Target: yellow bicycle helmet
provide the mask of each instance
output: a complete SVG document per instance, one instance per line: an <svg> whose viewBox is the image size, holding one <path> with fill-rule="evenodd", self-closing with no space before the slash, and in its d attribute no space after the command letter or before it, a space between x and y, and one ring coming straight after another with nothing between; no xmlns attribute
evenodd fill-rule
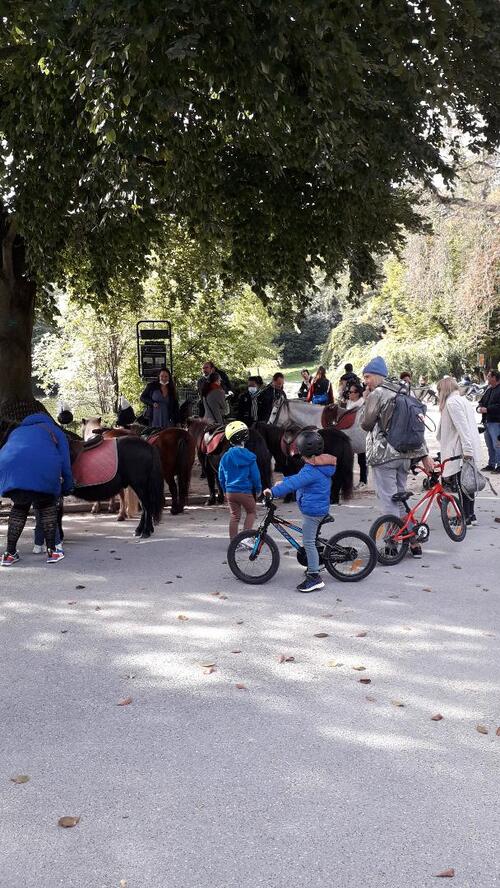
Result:
<svg viewBox="0 0 500 888"><path fill-rule="evenodd" d="M242 422L237 420L229 423L225 429L225 435L227 439L232 446L240 446L245 444L249 438L249 428Z"/></svg>

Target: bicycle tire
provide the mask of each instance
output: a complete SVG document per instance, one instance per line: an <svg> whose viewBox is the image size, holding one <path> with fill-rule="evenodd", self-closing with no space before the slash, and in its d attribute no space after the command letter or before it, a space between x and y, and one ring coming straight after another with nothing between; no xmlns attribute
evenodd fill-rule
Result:
<svg viewBox="0 0 500 888"><path fill-rule="evenodd" d="M460 542L464 540L467 530L466 520L462 505L455 497L442 496L440 505L441 517L444 529L450 539L455 542ZM452 524L446 508L451 501L453 501L461 520L460 526Z"/></svg>
<svg viewBox="0 0 500 888"><path fill-rule="evenodd" d="M277 572L280 562L280 555L278 547L272 538L267 533L261 536L262 544L261 549L265 546L269 549L271 556L271 564L268 570L260 575L256 575L244 572L236 560L236 553L241 542L245 540L254 540L258 535L257 531L242 531L235 537L231 541L228 548L227 557L229 567L236 578L245 583L252 585L261 585L269 581ZM249 560L251 552L248 549L248 564L257 564L258 557L253 563Z"/></svg>
<svg viewBox="0 0 500 888"><path fill-rule="evenodd" d="M383 534L383 538L384 552L380 551L378 547L377 542L380 532L384 525L391 525L399 528L403 528L405 523L400 517L393 515L386 514L378 518L370 527L369 534L375 546L377 553L377 559L382 565L389 566L400 563L407 554L409 546L409 540L406 539L396 542L392 547L389 542L391 538L389 530ZM393 548L394 554L388 554L387 549Z"/></svg>
<svg viewBox="0 0 500 888"><path fill-rule="evenodd" d="M377 563L377 552L376 547L372 539L364 533L356 530L350 531L342 531L332 536L326 543L323 552L323 561L327 570L332 577L342 582L357 582L367 577L373 570ZM367 563L358 573L346 574L339 570L337 566L338 561L335 560L335 549L342 547L342 541L352 540L356 539L364 543L369 551L369 558ZM349 551L353 548L350 544ZM357 560L353 559L353 564Z"/></svg>

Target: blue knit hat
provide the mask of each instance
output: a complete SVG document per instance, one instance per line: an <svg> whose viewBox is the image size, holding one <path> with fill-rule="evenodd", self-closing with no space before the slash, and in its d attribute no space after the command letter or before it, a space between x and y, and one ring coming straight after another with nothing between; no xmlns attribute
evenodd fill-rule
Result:
<svg viewBox="0 0 500 888"><path fill-rule="evenodd" d="M380 356L376 356L368 362L368 363L363 369L362 373L374 374L386 377L388 376L388 369L384 359Z"/></svg>

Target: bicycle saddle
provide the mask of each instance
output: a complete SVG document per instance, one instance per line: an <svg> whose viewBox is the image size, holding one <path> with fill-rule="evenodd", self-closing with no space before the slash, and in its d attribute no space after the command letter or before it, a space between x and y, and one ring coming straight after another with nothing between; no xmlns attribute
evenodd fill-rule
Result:
<svg viewBox="0 0 500 888"><path fill-rule="evenodd" d="M394 494L391 498L393 502L406 502L407 499L413 496L413 491L406 491Z"/></svg>
<svg viewBox="0 0 500 888"><path fill-rule="evenodd" d="M335 520L334 516L330 515L328 515L324 517L320 523L318 529L318 533L322 526L324 525L331 522L335 521Z"/></svg>

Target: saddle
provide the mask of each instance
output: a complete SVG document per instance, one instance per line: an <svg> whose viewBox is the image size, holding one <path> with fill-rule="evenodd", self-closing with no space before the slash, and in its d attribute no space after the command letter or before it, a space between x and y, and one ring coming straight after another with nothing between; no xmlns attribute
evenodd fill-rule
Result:
<svg viewBox="0 0 500 888"><path fill-rule="evenodd" d="M209 455L215 451L216 451L225 435L225 429L221 426L217 426L214 428L206 431L201 441L200 447L201 453Z"/></svg>
<svg viewBox="0 0 500 888"><path fill-rule="evenodd" d="M407 499L413 496L413 492L408 490L391 495L391 501L399 503L399 502L406 503Z"/></svg>
<svg viewBox="0 0 500 888"><path fill-rule="evenodd" d="M350 428L355 424L356 418L357 410L348 409L344 410L337 405L330 405L325 408L322 417L322 424L323 428L334 427L339 431L344 431Z"/></svg>
<svg viewBox="0 0 500 888"><path fill-rule="evenodd" d="M73 463L72 470L76 487L87 487L106 484L112 480L117 475L118 467L118 460L117 439L100 439L99 443L91 447L84 447Z"/></svg>
<svg viewBox="0 0 500 888"><path fill-rule="evenodd" d="M95 432L92 437L88 439L83 442L83 451L86 452L96 449L98 447L102 446L104 440L102 432Z"/></svg>

